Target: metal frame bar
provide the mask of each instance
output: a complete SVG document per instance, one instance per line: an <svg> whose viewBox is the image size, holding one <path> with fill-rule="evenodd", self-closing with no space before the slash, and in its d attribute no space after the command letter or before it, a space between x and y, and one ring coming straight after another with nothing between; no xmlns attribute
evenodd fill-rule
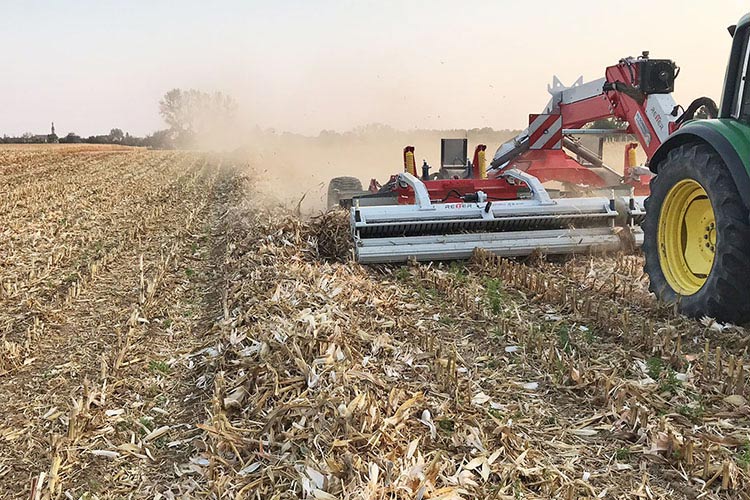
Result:
<svg viewBox="0 0 750 500"><path fill-rule="evenodd" d="M366 264L404 262L413 259L420 261L447 260L462 260L470 258L476 248L480 248L501 256L511 257L528 255L538 250L550 254L616 251L622 247L621 239L610 228L590 228L588 229L573 229L449 235L439 236L422 236L364 239L357 241L355 247L356 256L358 261ZM635 229L635 245L642 245L643 238L641 229Z"/></svg>
<svg viewBox="0 0 750 500"><path fill-rule="evenodd" d="M625 129L563 129L563 135L600 135L604 136L609 135L625 135L630 133Z"/></svg>

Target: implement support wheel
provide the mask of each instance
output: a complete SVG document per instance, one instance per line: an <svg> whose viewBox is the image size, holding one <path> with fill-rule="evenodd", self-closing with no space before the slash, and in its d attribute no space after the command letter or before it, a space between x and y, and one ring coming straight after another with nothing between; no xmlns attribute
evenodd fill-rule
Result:
<svg viewBox="0 0 750 500"><path fill-rule="evenodd" d="M344 177L338 177L331 179L328 186L327 201L328 209L339 206L341 200L354 193L359 194L363 191L361 182L358 178L346 176Z"/></svg>

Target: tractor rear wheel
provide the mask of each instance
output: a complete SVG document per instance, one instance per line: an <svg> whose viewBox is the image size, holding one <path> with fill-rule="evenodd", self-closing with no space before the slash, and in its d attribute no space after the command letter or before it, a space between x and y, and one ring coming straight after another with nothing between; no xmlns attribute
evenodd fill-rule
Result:
<svg viewBox="0 0 750 500"><path fill-rule="evenodd" d="M340 201L346 197L346 193L361 192L363 191L361 181L357 178L348 176L332 178L328 186L327 204L329 209L338 206Z"/></svg>
<svg viewBox="0 0 750 500"><path fill-rule="evenodd" d="M661 301L676 304L683 314L694 317L708 316L724 322L742 323L750 321L750 301L747 296L750 285L750 227L746 208L730 173L720 156L706 144L688 144L676 148L668 153L667 158L658 165L658 175L651 180L651 193L646 202L646 215L643 227L645 234L643 248L646 272L650 278L650 289Z"/></svg>

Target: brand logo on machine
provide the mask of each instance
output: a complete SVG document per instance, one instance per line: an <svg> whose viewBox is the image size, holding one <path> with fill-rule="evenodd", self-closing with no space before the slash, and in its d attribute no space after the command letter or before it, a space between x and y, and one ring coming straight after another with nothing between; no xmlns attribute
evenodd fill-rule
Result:
<svg viewBox="0 0 750 500"><path fill-rule="evenodd" d="M651 124L658 126L660 132L664 130L664 125L663 120L660 114L659 114L654 106L651 106L647 109L651 116Z"/></svg>
<svg viewBox="0 0 750 500"><path fill-rule="evenodd" d="M645 121L640 112L636 112L635 117L635 122L638 129L643 139L646 146L649 146L652 139L651 134Z"/></svg>

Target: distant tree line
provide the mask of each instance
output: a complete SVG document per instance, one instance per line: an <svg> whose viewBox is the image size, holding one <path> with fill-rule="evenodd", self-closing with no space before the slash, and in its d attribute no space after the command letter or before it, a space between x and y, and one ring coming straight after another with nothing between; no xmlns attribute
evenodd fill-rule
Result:
<svg viewBox="0 0 750 500"><path fill-rule="evenodd" d="M175 145L168 130L157 131L144 137L134 136L125 132L118 128L110 129L110 134L102 135L81 136L74 132L71 132L64 136L60 137L54 134L38 135L26 132L20 136L11 136L5 135L0 138L0 144L41 144L50 143L73 144L107 144L142 147L148 147L156 149L173 149Z"/></svg>
<svg viewBox="0 0 750 500"><path fill-rule="evenodd" d="M28 132L18 136L11 136L5 135L0 138L0 144L32 144L51 143L58 142L57 136L52 134L44 135L36 135Z"/></svg>
<svg viewBox="0 0 750 500"><path fill-rule="evenodd" d="M95 135L84 137L78 135L72 132L63 137L60 137L58 142L65 144L77 144L81 143L92 144L110 144L127 146L148 147L158 149L172 149L175 145L170 141L166 131L158 131L143 137L133 136L117 128L111 130L109 134L105 135Z"/></svg>
<svg viewBox="0 0 750 500"><path fill-rule="evenodd" d="M144 137L133 136L118 128L111 129L109 134L85 136L72 132L60 137L54 134L37 135L29 132L18 136L0 136L0 144L37 144L52 143L75 144L108 144L166 149L185 148L195 147L206 137L226 134L234 128L237 105L233 98L220 92L208 93L193 89L172 89L164 95L159 104L159 112L169 128L156 131Z"/></svg>

